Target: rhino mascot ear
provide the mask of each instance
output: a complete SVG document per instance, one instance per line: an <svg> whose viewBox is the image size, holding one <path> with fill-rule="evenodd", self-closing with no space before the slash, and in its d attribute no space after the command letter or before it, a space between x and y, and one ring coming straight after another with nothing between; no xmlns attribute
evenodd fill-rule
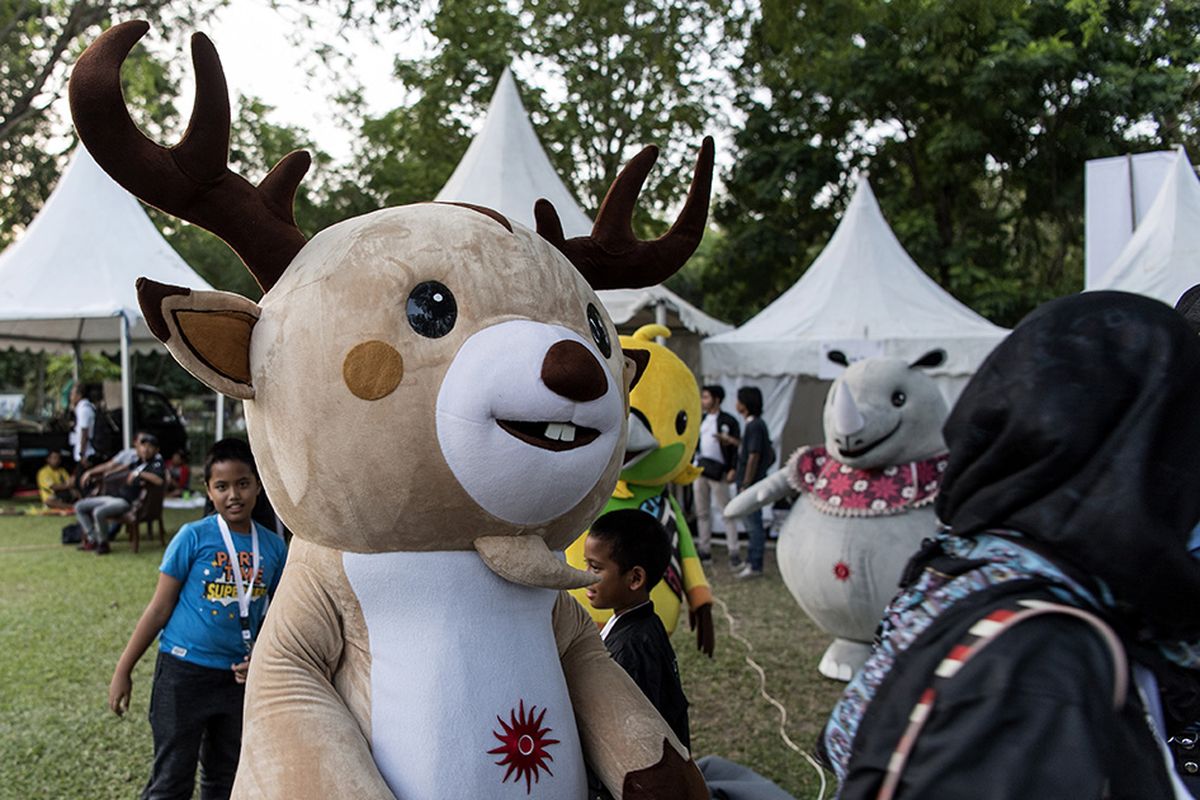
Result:
<svg viewBox="0 0 1200 800"><path fill-rule="evenodd" d="M946 361L946 352L941 349L936 349L928 352L912 363L910 364L910 368L935 368L941 366Z"/></svg>
<svg viewBox="0 0 1200 800"><path fill-rule="evenodd" d="M843 351L839 350L830 350L826 355L828 360L833 363L845 367L849 367L849 360Z"/></svg>

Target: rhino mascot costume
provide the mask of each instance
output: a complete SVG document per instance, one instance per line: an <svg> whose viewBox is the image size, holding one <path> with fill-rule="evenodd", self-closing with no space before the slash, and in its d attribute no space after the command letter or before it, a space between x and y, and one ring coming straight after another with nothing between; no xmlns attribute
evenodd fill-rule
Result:
<svg viewBox="0 0 1200 800"><path fill-rule="evenodd" d="M819 670L826 677L846 682L864 662L883 610L896 591L903 567L925 538L937 530L933 504L947 460L941 429L949 410L933 380L921 370L942 364L945 353L936 349L911 365L897 358L872 358L853 363L831 386L824 409L825 446L802 447L791 456L784 468L734 498L724 512L731 519L788 496L801 495L782 527L777 551L780 571L795 600L820 628L836 637L821 659ZM845 355L833 350L830 359L845 365Z"/></svg>

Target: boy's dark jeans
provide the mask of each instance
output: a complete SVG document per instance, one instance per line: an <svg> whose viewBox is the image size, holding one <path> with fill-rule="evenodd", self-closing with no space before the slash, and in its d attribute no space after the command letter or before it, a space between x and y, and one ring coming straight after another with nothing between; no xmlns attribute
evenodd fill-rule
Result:
<svg viewBox="0 0 1200 800"><path fill-rule="evenodd" d="M231 669L219 670L195 665L160 651L156 663L149 713L154 743L154 759L152 775L141 796L143 800L189 800L193 793L197 761L201 766L201 800L228 800L231 791L239 757L245 685L236 683Z"/></svg>

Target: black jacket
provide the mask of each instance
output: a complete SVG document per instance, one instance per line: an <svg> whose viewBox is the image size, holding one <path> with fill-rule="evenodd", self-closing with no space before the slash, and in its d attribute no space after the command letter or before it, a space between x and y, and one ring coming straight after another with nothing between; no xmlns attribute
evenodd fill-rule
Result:
<svg viewBox="0 0 1200 800"><path fill-rule="evenodd" d="M1170 674L1176 684L1166 705L1168 718L1191 719L1180 703L1189 688L1200 692L1200 666L1181 645L1200 638L1200 563L1189 554L1188 541L1200 517L1199 416L1195 391L1200 382L1200 339L1170 307L1148 298L1117 292L1089 292L1048 302L1025 318L982 364L958 400L943 429L950 456L935 507L938 519L960 538L996 531L1019 531L1021 545L1042 555L1093 597L1103 599L1105 620L1120 638L1130 660L1154 671L1162 693ZM1121 709L1112 709L1113 665L1097 633L1079 620L1046 616L1017 624L945 682L904 770L897 800L914 798L1148 800L1172 797L1167 768L1135 690ZM950 606L898 656L862 716L851 750L842 800L871 797L910 713L940 661L995 598L991 591L978 591ZM1142 656L1153 652L1179 669L1166 670Z"/></svg>
<svg viewBox="0 0 1200 800"><path fill-rule="evenodd" d="M619 616L605 639L605 644L612 657L632 678L686 747L691 748L687 709L689 704L682 690L675 653L661 621L654 612L653 603L649 603Z"/></svg>
<svg viewBox="0 0 1200 800"><path fill-rule="evenodd" d="M928 798L987 800L1034 798L1041 800L1167 800L1174 797L1165 767L1131 677L1127 703L1119 712L1098 699L1112 696L1114 676L1111 656L1097 633L1083 621L1049 615L1020 623L966 664L953 679L943 683L932 712L913 749L896 795L897 800ZM840 800L875 799L894 749L922 692L927 688L940 661L973 624L1002 602L1001 593L984 591L955 605L898 658L864 715L857 734ZM1028 584L1016 595L1063 602L1047 592L1030 592Z"/></svg>

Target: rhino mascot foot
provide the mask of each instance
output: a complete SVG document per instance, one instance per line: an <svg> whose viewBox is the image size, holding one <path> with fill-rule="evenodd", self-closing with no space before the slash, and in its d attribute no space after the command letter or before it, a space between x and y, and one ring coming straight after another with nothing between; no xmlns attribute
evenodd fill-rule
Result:
<svg viewBox="0 0 1200 800"><path fill-rule="evenodd" d="M866 643L840 638L834 640L826 650L818 666L818 671L824 676L834 680L849 681L857 670L864 664L871 652L871 646Z"/></svg>

